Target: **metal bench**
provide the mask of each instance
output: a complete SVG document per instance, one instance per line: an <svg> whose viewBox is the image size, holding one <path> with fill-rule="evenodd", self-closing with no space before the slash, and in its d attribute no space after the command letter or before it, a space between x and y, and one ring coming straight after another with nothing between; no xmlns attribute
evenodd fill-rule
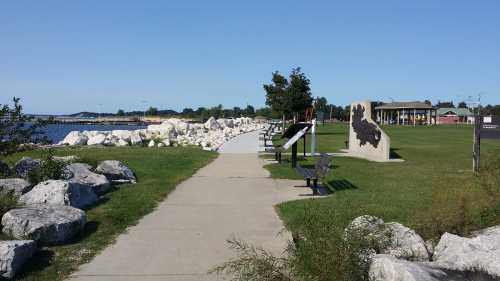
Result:
<svg viewBox="0 0 500 281"><path fill-rule="evenodd" d="M331 162L332 157L327 154L323 153L315 164L315 168L304 168L297 164L296 171L302 176L306 179L307 185L309 187L311 187L311 180L313 180L313 187L312 185L313 194L315 195L319 194L318 191L318 180L323 179L330 170Z"/></svg>
<svg viewBox="0 0 500 281"><path fill-rule="evenodd" d="M260 135L259 140L264 142L264 147L267 147L267 142L272 140L272 136L273 137L275 133L274 132L276 125L276 123L271 123L267 129L263 132L260 133Z"/></svg>

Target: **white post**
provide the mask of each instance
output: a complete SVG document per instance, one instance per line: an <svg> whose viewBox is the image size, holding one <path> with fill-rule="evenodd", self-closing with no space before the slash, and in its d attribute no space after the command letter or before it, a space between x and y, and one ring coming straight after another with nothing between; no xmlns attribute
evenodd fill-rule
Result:
<svg viewBox="0 0 500 281"><path fill-rule="evenodd" d="M316 119L314 119L312 120L311 137L311 156L313 156L315 155L316 139Z"/></svg>

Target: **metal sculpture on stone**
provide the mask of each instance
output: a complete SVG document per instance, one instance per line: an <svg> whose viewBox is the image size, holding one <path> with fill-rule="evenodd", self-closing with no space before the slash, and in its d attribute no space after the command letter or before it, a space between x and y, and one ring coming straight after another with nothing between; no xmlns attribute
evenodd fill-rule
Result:
<svg viewBox="0 0 500 281"><path fill-rule="evenodd" d="M351 110L349 134L349 147L347 151L349 155L374 161L382 162L391 161L390 156L390 138L378 125L372 118L371 101L364 101L362 102L355 102L351 104Z"/></svg>

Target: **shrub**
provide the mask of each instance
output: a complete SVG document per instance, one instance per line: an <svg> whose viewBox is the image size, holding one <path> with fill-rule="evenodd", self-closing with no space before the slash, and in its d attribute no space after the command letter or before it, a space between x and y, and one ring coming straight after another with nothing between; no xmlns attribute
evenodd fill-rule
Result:
<svg viewBox="0 0 500 281"><path fill-rule="evenodd" d="M389 242L384 236L375 239L366 233L354 232L347 236L345 230L346 224L341 224L341 214L333 208L327 209L328 214L320 213L318 208L313 205L304 207L304 219L300 225L291 228L296 230L293 234L293 241L289 241L287 249L280 258L264 250L235 239L229 240L230 246L238 252L238 257L215 268L212 272L230 274L234 281L260 280L269 281L315 281L338 280L369 280L368 273L371 253L378 252ZM326 212L323 208L320 212Z"/></svg>
<svg viewBox="0 0 500 281"><path fill-rule="evenodd" d="M444 180L438 184L441 188L434 191L426 210L416 214L415 218L417 226L416 231L426 238L438 239L443 233L448 232L463 236L469 235L472 231L481 228L500 223L500 156L495 156L484 159L480 174L476 177L469 177L459 182L445 182Z"/></svg>
<svg viewBox="0 0 500 281"><path fill-rule="evenodd" d="M39 168L32 170L28 172L28 181L34 185L46 180L53 179L53 180L62 179L64 176L64 169L67 163L61 161L54 160L53 154L53 150L50 149L46 151L46 154L42 160L42 163Z"/></svg>
<svg viewBox="0 0 500 281"><path fill-rule="evenodd" d="M4 214L11 209L12 209L18 206L18 198L13 191L9 190L0 190L0 217L3 217Z"/></svg>

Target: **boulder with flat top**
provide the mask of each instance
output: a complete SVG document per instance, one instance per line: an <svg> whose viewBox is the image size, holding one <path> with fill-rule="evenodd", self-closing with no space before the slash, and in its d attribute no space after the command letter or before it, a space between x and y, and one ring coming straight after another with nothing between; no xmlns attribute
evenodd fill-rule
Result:
<svg viewBox="0 0 500 281"><path fill-rule="evenodd" d="M121 162L116 160L107 160L100 162L95 171L106 176L109 180L114 181L126 181L134 183L136 182L136 178L134 174L131 169Z"/></svg>
<svg viewBox="0 0 500 281"><path fill-rule="evenodd" d="M2 231L6 234L17 239L23 239L34 240L43 245L50 245L61 244L69 240L74 237L82 231L86 222L86 217L85 212L79 209L68 206L35 205L11 210L4 214L2 218Z"/></svg>
<svg viewBox="0 0 500 281"><path fill-rule="evenodd" d="M20 201L25 204L30 205L40 204L64 206L71 206L77 208L84 208L93 204L98 200L97 196L90 186L71 181L61 180L49 180L40 183L31 190L20 197Z"/></svg>
<svg viewBox="0 0 500 281"><path fill-rule="evenodd" d="M74 163L65 167L65 174L69 176L65 178L70 181L81 185L85 185L91 187L93 191L97 194L102 194L108 191L111 186L109 180L103 175L92 172L92 168L90 165L83 163Z"/></svg>

